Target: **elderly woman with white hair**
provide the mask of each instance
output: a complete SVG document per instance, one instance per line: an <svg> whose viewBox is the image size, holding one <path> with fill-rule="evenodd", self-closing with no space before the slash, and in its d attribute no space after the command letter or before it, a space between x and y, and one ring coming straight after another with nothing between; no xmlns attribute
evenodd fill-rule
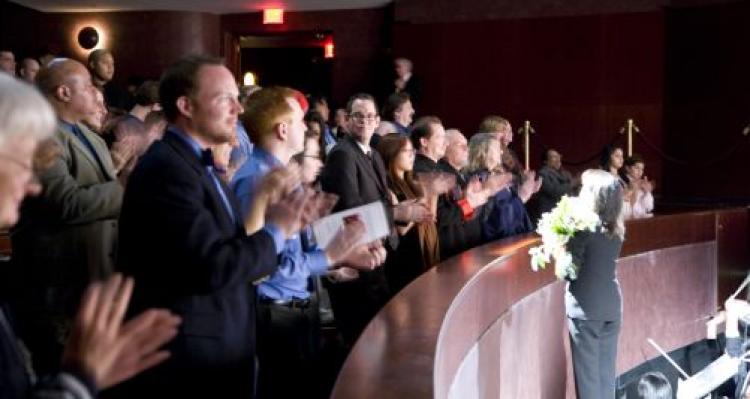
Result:
<svg viewBox="0 0 750 399"><path fill-rule="evenodd" d="M169 353L157 350L175 335L180 320L165 310L148 310L124 324L123 319L133 285L133 281L117 275L104 282L93 283L82 300L78 316L65 349L59 373L38 380L29 372L25 352L18 343L7 308L0 302L0 398L62 398L81 399L95 397L98 390L112 386L166 359ZM39 167L37 154L41 143L52 136L56 121L52 108L42 96L30 86L5 75L0 75L0 228L8 228L18 221L20 205L25 196L40 193L41 187L34 177L35 168Z"/></svg>
<svg viewBox="0 0 750 399"><path fill-rule="evenodd" d="M616 260L619 256L624 238L624 227L622 214L623 198L623 188L616 176L604 170L589 169L582 174L582 187L578 200L598 215L599 223L595 231L580 231L566 244L578 269L577 278L567 284L565 298L577 393L578 398L605 399L615 397L615 370L618 338L622 319L622 302L620 289L616 274Z"/></svg>

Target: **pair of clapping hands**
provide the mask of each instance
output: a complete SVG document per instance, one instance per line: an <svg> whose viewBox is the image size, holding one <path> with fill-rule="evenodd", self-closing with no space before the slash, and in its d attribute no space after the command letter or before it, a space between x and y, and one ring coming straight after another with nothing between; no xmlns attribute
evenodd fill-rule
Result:
<svg viewBox="0 0 750 399"><path fill-rule="evenodd" d="M141 372L169 358L169 353L158 349L177 335L177 328L181 321L179 317L163 309L150 309L127 321L124 318L133 288L133 279L116 274L107 280L91 284L84 295L69 339L65 347L62 363L63 369L81 372L93 380L98 389L108 388L132 377Z"/></svg>
<svg viewBox="0 0 750 399"><path fill-rule="evenodd" d="M301 184L301 168L296 164L291 164L285 167L277 168L269 172L260 183L256 197L266 205L264 223L272 224L280 228L286 237L291 237L312 222L329 214L338 200L338 195L316 191ZM366 227L363 221L358 218L351 218L334 237L324 250L325 254L332 269L329 273L332 279L339 281L347 281L357 278L359 271L370 271L381 265L385 260L387 252L379 240L369 243L359 243L366 232Z"/></svg>

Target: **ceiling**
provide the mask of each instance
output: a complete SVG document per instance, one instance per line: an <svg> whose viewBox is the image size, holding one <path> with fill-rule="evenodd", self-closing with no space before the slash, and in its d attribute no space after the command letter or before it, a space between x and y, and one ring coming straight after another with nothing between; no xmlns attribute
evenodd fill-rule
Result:
<svg viewBox="0 0 750 399"><path fill-rule="evenodd" d="M23 6L45 12L100 12L158 10L203 12L218 14L223 14L259 11L266 8L282 8L288 11L299 11L322 10L373 8L381 7L393 0L11 0Z"/></svg>

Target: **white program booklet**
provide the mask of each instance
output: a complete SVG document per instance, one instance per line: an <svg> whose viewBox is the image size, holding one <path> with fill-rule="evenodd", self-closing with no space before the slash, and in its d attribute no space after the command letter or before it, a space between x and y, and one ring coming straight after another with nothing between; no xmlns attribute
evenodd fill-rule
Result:
<svg viewBox="0 0 750 399"><path fill-rule="evenodd" d="M353 208L332 214L313 222L311 226L317 245L321 248L326 248L330 242L342 227L347 219L356 215L366 225L366 231L362 238L358 244L371 242L389 235L390 229L383 202L377 201L369 204Z"/></svg>

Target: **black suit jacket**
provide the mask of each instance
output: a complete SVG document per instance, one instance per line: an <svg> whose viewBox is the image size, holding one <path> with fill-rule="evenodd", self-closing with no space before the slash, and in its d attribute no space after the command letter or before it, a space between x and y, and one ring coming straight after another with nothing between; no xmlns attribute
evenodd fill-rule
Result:
<svg viewBox="0 0 750 399"><path fill-rule="evenodd" d="M348 136L338 142L327 157L326 164L321 174L321 186L324 191L338 195L339 200L333 211L343 210L381 200L384 204L389 205L385 169L382 158L377 151L371 150L372 159L366 155L352 137ZM390 295L382 266L370 272L360 272L360 277L353 281L328 285L333 308L337 321L346 341L351 344L370 320L385 303ZM392 234L388 241L389 248L394 250L398 243L397 235ZM390 217L390 206L386 206L387 213Z"/></svg>
<svg viewBox="0 0 750 399"><path fill-rule="evenodd" d="M168 392L173 398L183 394L196 397L205 388L214 395L218 392L231 396L243 392L246 397L250 395L254 373L255 309L256 290L251 282L272 274L277 266L275 245L272 236L262 230L247 237L240 220L234 221L226 210L212 179L194 151L174 133L168 131L163 140L154 143L140 160L129 180L121 211L119 265L124 272L135 277L136 284L131 307L135 312L151 307L166 307L183 318L178 335L167 347L173 353L169 360L132 384L148 388L148 392ZM241 215L236 199L222 184L236 215Z"/></svg>

